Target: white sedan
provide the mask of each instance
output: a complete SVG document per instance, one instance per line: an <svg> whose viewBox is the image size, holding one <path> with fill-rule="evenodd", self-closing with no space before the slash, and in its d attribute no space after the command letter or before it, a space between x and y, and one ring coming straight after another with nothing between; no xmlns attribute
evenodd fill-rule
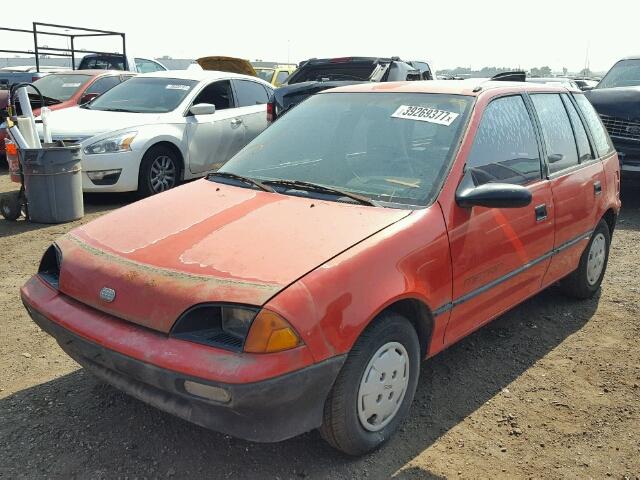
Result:
<svg viewBox="0 0 640 480"><path fill-rule="evenodd" d="M83 188L85 192L118 192L138 190L143 195L155 194L176 186L179 181L204 176L207 172L218 168L250 141L266 128L266 103L273 89L268 83L254 77L224 72L194 70L157 72L135 77L117 86L84 106L51 112L49 119L53 139L80 143L83 155Z"/></svg>

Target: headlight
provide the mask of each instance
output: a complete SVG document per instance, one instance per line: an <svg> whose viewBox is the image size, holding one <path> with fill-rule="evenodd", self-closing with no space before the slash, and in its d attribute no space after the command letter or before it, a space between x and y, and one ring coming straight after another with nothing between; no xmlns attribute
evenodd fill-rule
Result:
<svg viewBox="0 0 640 480"><path fill-rule="evenodd" d="M131 150L130 146L137 134L137 132L127 132L103 139L84 148L84 154L98 154L122 152Z"/></svg>
<svg viewBox="0 0 640 480"><path fill-rule="evenodd" d="M59 286L60 267L62 260L62 254L58 246L54 243L47 249L42 258L39 266L38 273L40 277L57 290Z"/></svg>
<svg viewBox="0 0 640 480"><path fill-rule="evenodd" d="M245 306L217 304L196 306L186 311L176 322L170 333L172 337L236 351L243 351L251 353L270 353L294 348L303 343L298 335L290 324L279 315L268 310Z"/></svg>

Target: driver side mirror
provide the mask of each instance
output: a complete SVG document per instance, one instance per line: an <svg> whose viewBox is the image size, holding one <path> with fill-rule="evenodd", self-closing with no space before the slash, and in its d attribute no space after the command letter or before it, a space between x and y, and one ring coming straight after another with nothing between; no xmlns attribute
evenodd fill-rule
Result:
<svg viewBox="0 0 640 480"><path fill-rule="evenodd" d="M207 115L214 114L216 110L215 104L203 103L192 105L189 111L192 115Z"/></svg>
<svg viewBox="0 0 640 480"><path fill-rule="evenodd" d="M82 105L86 104L90 102L99 96L101 95L97 93L89 93L84 95L83 95L80 100L79 104Z"/></svg>
<svg viewBox="0 0 640 480"><path fill-rule="evenodd" d="M528 189L520 185L501 183L487 183L477 186L473 182L471 175L467 172L456 192L455 198L458 205L463 208L471 208L474 206L480 206L492 208L519 208L529 205L532 201L532 194Z"/></svg>

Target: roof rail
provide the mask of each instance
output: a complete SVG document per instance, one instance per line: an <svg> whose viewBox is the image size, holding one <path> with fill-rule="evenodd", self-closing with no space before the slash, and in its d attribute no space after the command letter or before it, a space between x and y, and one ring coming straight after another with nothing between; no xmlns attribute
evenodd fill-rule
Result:
<svg viewBox="0 0 640 480"><path fill-rule="evenodd" d="M496 74L489 80L496 81L511 81L522 82L526 81L526 72L522 71L507 71Z"/></svg>

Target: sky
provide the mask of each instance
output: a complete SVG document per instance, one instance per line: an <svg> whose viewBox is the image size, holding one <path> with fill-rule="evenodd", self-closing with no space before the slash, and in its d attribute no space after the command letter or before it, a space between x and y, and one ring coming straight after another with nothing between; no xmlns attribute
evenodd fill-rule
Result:
<svg viewBox="0 0 640 480"><path fill-rule="evenodd" d="M221 1L154 1L36 0L24 8L14 7L15 3L4 9L0 26L30 29L33 21L120 31L126 33L128 51L138 56L189 58L211 55L225 55L265 61L296 62L312 57L357 56L397 56L409 60L429 60L439 69L461 66L477 69L486 66L531 68L547 65L557 72L566 66L571 72L584 68L587 61L592 71L605 71L621 57L639 53L638 20L640 16L640 1L609 0L602 2L536 0L532 2L493 0L476 1L458 0L400 0L396 1L324 0L317 2L280 0L272 1L239 0ZM30 35L0 32L0 44L6 49L33 49ZM118 48L117 42L92 39L79 44L87 49L114 51ZM41 43L62 47L61 40L49 37Z"/></svg>

